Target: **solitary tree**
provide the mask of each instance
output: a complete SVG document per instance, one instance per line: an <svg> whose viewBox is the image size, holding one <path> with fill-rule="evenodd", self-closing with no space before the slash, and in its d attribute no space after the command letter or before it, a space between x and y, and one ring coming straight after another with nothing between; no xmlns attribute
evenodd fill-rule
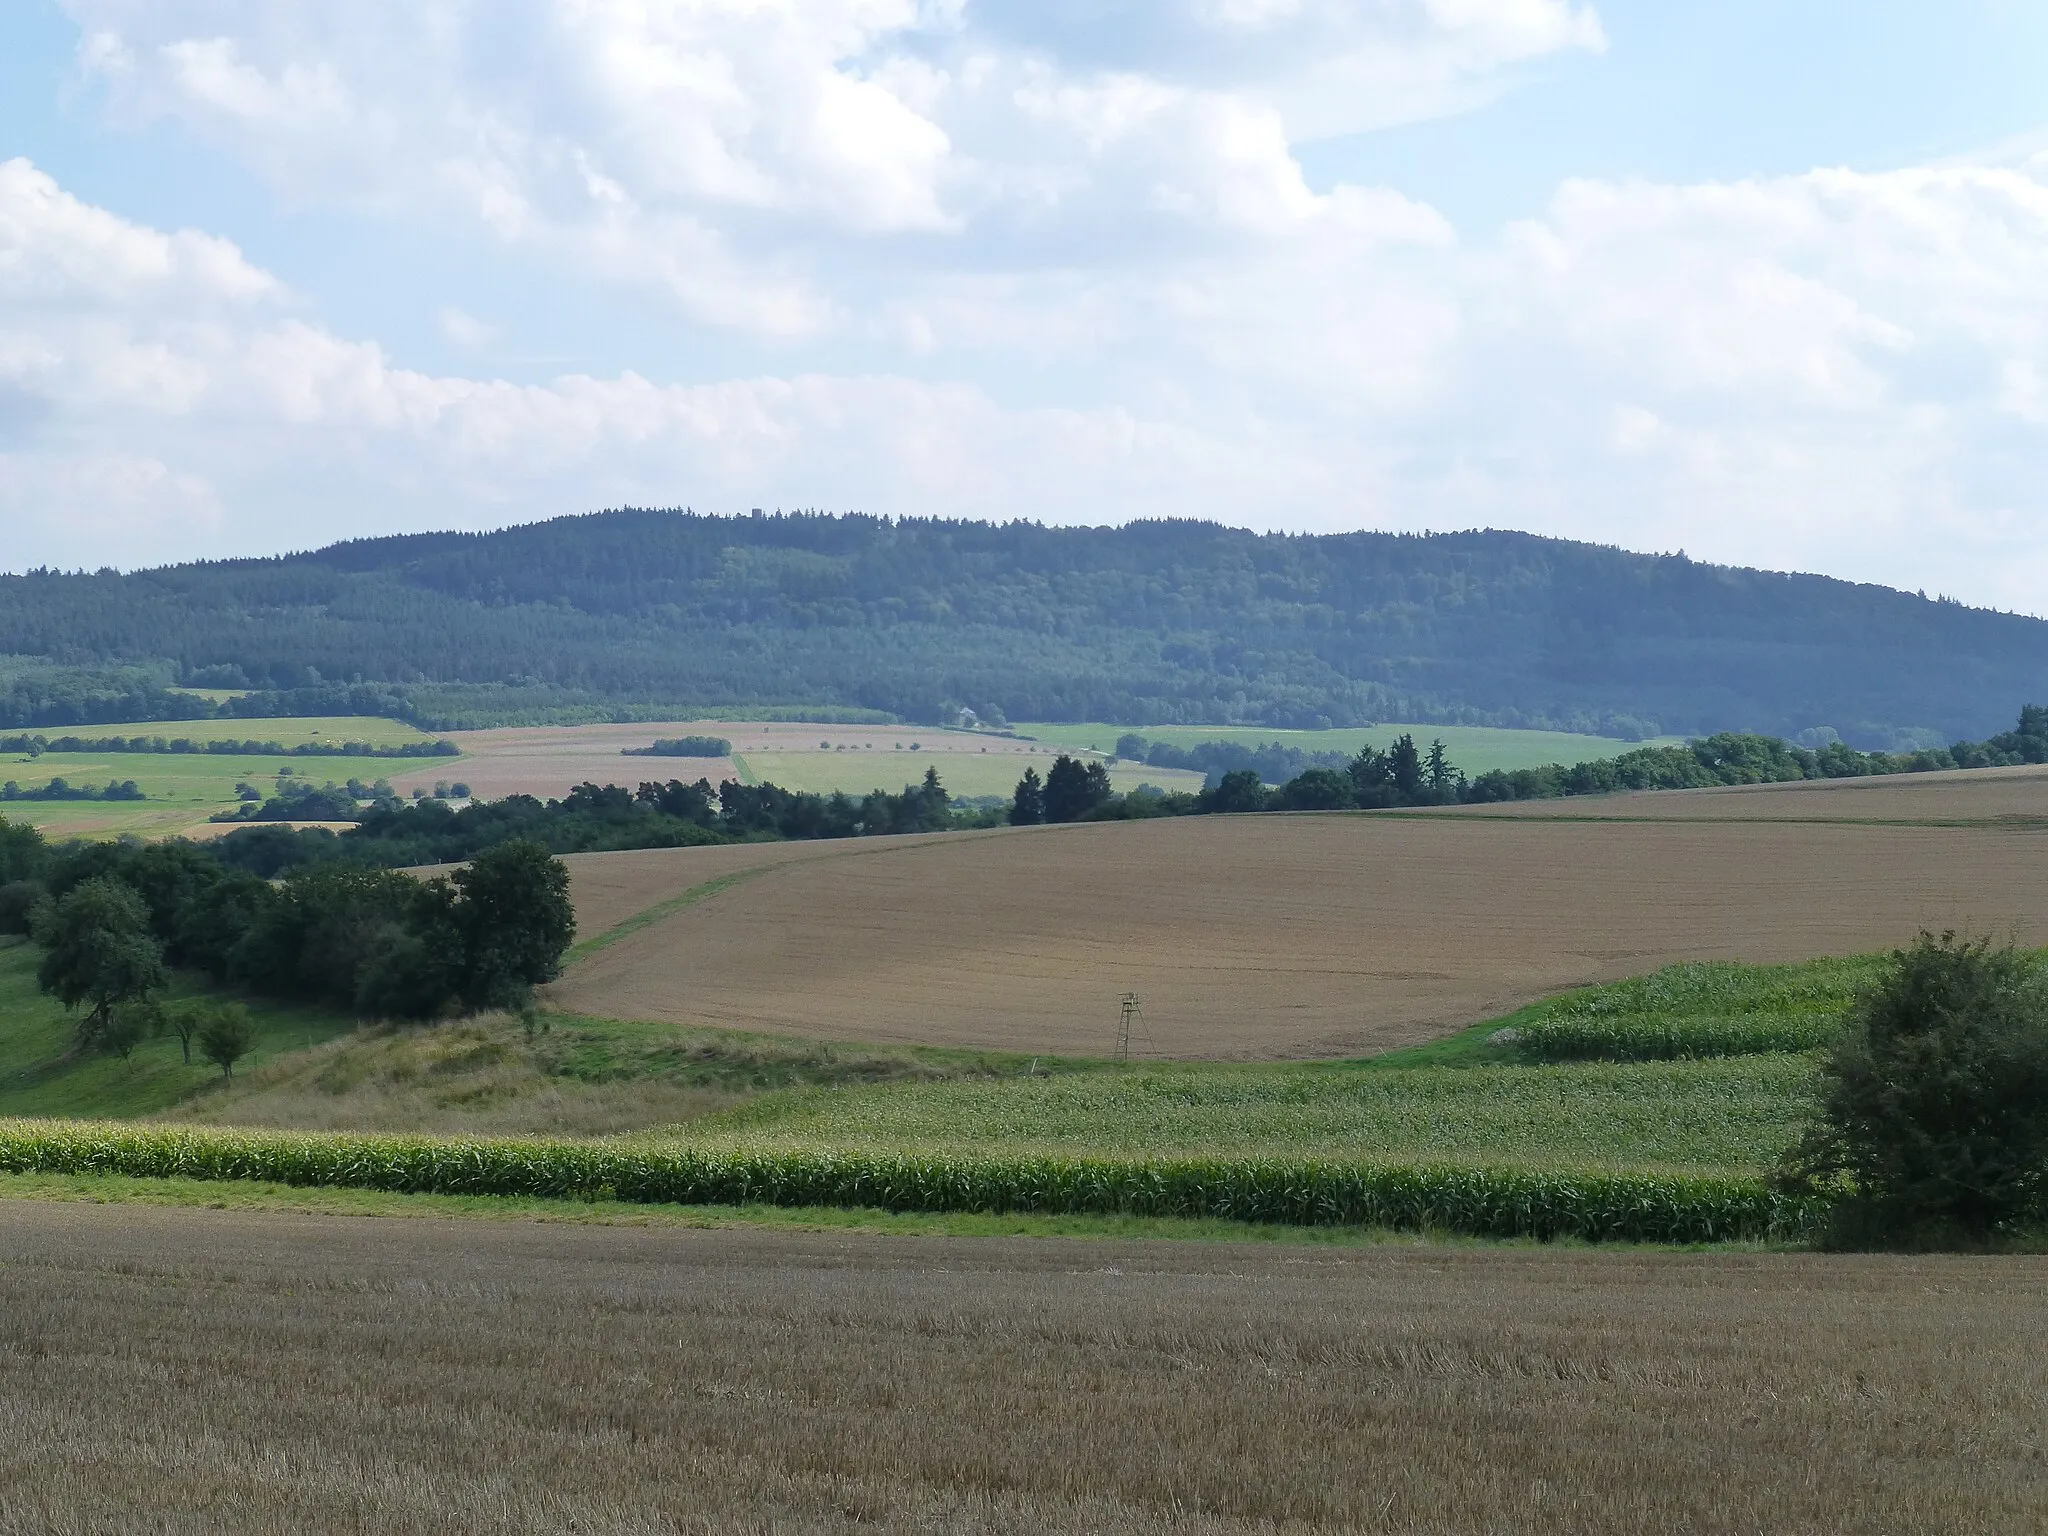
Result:
<svg viewBox="0 0 2048 1536"><path fill-rule="evenodd" d="M1034 768L1027 767L1016 788L1009 819L1012 825L1036 825L1046 820L1042 784Z"/></svg>
<svg viewBox="0 0 2048 1536"><path fill-rule="evenodd" d="M225 1078L232 1078L232 1067L247 1055L254 1043L255 1029L246 1009L238 1004L219 1004L209 1010L196 1035L196 1041L203 1056L221 1067Z"/></svg>
<svg viewBox="0 0 2048 1536"><path fill-rule="evenodd" d="M105 876L82 881L55 903L39 908L34 937L46 950L38 972L38 984L72 1010L83 1008L74 1033L79 1050L112 1049L125 1058L141 1036L143 1021L129 1006L144 1003L168 981L161 950L149 931L148 914L142 899L124 883Z"/></svg>
<svg viewBox="0 0 2048 1536"><path fill-rule="evenodd" d="M1197 797L1198 808L1205 813L1236 813L1262 811L1268 808L1269 794L1254 770L1242 769L1225 773L1215 785L1204 788Z"/></svg>
<svg viewBox="0 0 2048 1536"><path fill-rule="evenodd" d="M501 1007L515 1004L532 986L554 979L575 932L575 915L569 896L567 868L537 842L515 839L481 852L451 878L460 895L455 915L463 937L466 965L463 999L473 1006Z"/></svg>
<svg viewBox="0 0 2048 1536"><path fill-rule="evenodd" d="M2048 982L2036 961L2011 947L1923 933L1912 948L1895 953L1887 972L1860 1001L1822 1068L1823 1091L1816 1122L1793 1152L1780 1178L1797 1189L1848 1185L1836 1214L1844 1237L1865 1241L1919 1240L1951 1233L1979 1240L2005 1225L2048 1218Z"/></svg>
<svg viewBox="0 0 2048 1536"><path fill-rule="evenodd" d="M1055 761L1045 779L1043 794L1043 819L1053 822L1077 821L1109 797L1110 789L1107 771L1100 763L1092 762L1085 764L1062 753Z"/></svg>

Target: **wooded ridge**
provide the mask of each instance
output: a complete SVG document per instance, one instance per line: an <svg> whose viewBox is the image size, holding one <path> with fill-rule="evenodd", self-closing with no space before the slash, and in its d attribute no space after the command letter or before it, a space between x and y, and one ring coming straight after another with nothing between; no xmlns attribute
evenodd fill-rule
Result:
<svg viewBox="0 0 2048 1536"><path fill-rule="evenodd" d="M126 574L37 572L0 578L1 725L15 730L116 719L375 711L437 729L498 723L774 711L926 721L1027 719L1316 726L1402 720L1563 728L1629 736L1743 730L1793 737L1811 729L1867 748L1912 749L1994 731L2048 671L2048 622L1831 578L1740 569L1510 532L1261 534L1179 519L1096 529L805 514L726 518L629 508L482 534L440 533L360 540L275 559L206 562ZM255 690L225 704L167 691L174 686Z"/></svg>

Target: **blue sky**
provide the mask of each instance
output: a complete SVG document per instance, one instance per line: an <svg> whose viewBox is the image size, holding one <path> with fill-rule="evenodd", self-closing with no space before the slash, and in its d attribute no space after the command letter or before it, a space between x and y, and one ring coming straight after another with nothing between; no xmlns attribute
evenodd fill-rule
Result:
<svg viewBox="0 0 2048 1536"><path fill-rule="evenodd" d="M1288 529L1506 526L1749 564L1817 570L2041 612L2048 531L2048 7L2007 0L1907 3L1577 3L1573 0L1211 0L1123 7L1096 0L790 0L670 5L651 0L239 5L222 0L11 0L0 35L0 566L137 564L308 546L356 533L499 524L628 502L727 511L759 505L1096 522L1176 514Z"/></svg>

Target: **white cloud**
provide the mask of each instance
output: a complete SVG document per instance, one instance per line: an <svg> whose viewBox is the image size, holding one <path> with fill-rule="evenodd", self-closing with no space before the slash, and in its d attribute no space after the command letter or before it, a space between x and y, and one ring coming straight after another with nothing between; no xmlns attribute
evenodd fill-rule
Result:
<svg viewBox="0 0 2048 1536"><path fill-rule="evenodd" d="M1594 9L1560 0L1212 0L1113 9L1088 0L699 0L522 0L243 7L206 0L68 0L87 32L80 61L132 126L176 117L270 177L284 196L440 229L452 221L587 280L660 295L738 358L683 382L657 376L661 359L525 384L407 369L402 339L341 336L223 239L150 230L74 200L24 161L0 169L0 452L73 464L122 454L214 496L220 547L262 547L258 508L290 495L326 537L365 526L538 516L621 500L1083 519L1178 513L1293 527L1513 525L1755 563L1806 566L2038 609L2048 562L2048 156L2021 146L1984 161L1695 185L1579 180L1500 236L1465 242L1435 210L1383 188L1309 186L1294 153L1301 139L1447 110L1495 90L1520 62L1605 45ZM517 350L516 310L456 293L438 327L458 347Z"/></svg>

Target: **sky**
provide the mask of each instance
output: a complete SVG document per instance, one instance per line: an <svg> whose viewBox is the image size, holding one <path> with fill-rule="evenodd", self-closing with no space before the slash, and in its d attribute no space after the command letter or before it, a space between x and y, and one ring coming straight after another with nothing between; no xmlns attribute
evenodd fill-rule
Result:
<svg viewBox="0 0 2048 1536"><path fill-rule="evenodd" d="M148 566L428 528L485 528L619 505L780 508L1091 524L1176 515L1288 530L1515 528L1737 564L1821 572L2030 613L2048 612L2048 5L2029 0L839 0L0 0L0 569Z"/></svg>

